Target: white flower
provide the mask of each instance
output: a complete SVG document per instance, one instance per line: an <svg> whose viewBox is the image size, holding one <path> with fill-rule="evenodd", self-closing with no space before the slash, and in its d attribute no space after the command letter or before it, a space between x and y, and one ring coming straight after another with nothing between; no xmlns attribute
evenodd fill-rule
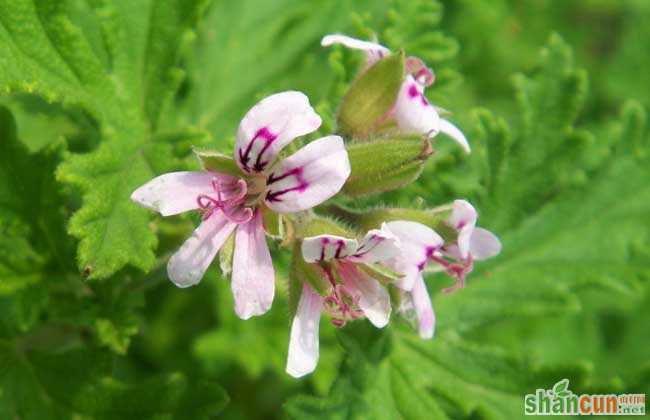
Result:
<svg viewBox="0 0 650 420"><path fill-rule="evenodd" d="M274 272L263 226L262 211L289 213L307 210L330 198L340 190L350 173L350 165L343 141L339 136L327 136L314 141L282 160L277 159L281 149L297 137L313 132L320 126L321 120L310 105L307 97L300 92L288 91L269 96L258 103L245 115L239 126L233 158L242 171L240 176L227 175L209 171L168 173L155 178L133 192L132 200L165 216L196 210L204 212L203 220L191 236L171 258L167 266L169 278L179 287L188 287L199 283L211 262L231 234L235 233L235 244L231 282L236 312L243 320L265 313L271 306L275 291Z"/></svg>
<svg viewBox="0 0 650 420"><path fill-rule="evenodd" d="M305 238L302 244L303 260L316 266L329 286L327 296L320 295L305 281L297 310L292 323L286 372L295 377L300 377L310 373L316 368L319 355L319 342L318 329L321 312L325 311L331 316L332 322L336 327L343 327L347 321L365 317L378 328L384 328L388 323L391 311L390 296L385 287L363 269L363 265L370 265L383 262L399 255L398 239L389 232L374 229L368 232L360 244L356 240L332 235L322 235Z"/></svg>

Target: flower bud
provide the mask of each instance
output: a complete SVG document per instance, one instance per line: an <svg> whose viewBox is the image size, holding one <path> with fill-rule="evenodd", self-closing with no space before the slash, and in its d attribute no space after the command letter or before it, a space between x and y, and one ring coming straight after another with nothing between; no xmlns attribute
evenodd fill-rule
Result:
<svg viewBox="0 0 650 420"><path fill-rule="evenodd" d="M354 81L346 94L340 107L337 119L340 133L355 138L367 138L381 124L382 120L388 113L395 103L404 77L404 52L389 56L379 61L363 73Z"/></svg>
<svg viewBox="0 0 650 420"><path fill-rule="evenodd" d="M419 136L385 138L379 140L353 143L348 146L348 155L351 166L351 173L342 191L349 196L357 196L393 190L409 184L418 178L426 161L433 151L430 141Z"/></svg>
<svg viewBox="0 0 650 420"><path fill-rule="evenodd" d="M296 235L301 238L322 235L326 234L347 237L354 237L354 234L349 231L346 227L331 219L320 216L312 216L298 228L298 226Z"/></svg>

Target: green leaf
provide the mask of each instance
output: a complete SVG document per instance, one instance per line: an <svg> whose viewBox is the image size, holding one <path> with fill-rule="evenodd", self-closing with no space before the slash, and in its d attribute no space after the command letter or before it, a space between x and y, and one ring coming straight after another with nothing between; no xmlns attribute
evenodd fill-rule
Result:
<svg viewBox="0 0 650 420"><path fill-rule="evenodd" d="M104 419L115 418L140 418L164 415L176 418L209 418L219 413L227 402L227 395L218 385L199 380L192 383L182 374L159 375L137 383L127 383L111 375L111 363L104 353L96 351L71 350L60 354L49 354L32 351L25 353L23 348L15 348L2 340L0 347L0 414L9 418L19 417L26 419L53 419L68 418L82 414L94 418Z"/></svg>
<svg viewBox="0 0 650 420"><path fill-rule="evenodd" d="M488 136L487 145L490 173L488 180L492 190L496 191L498 199L487 203L484 212L497 214L498 227L505 227L506 219L510 223L517 222L543 205L546 200L558 191L580 181L580 172L588 164L584 160L584 151L593 141L593 136L573 127L585 100L588 82L586 73L575 66L572 51L559 36L553 35L543 52L540 71L534 77L516 76L515 81L521 118L521 129L513 143L503 121L491 119L484 113L481 118L481 131ZM527 182L514 182L525 177Z"/></svg>
<svg viewBox="0 0 650 420"><path fill-rule="evenodd" d="M152 169L161 166L151 160L166 159L169 165L169 146L150 142L162 109L178 87L178 72L174 67L178 60L178 53L188 29L194 24L204 6L205 1L175 0L137 5L125 2L110 4L94 3L95 9L87 11L98 23L104 37L106 62L86 33L69 18L64 2L22 1L0 2L1 17L0 46L0 90L7 92L25 92L39 94L47 99L80 106L96 119L101 128L102 142L98 148L86 155L69 154L57 173L58 179L78 187L84 192L83 205L70 221L69 232L80 240L78 255L80 269L91 278L107 277L128 263L146 271L152 267L154 260L152 249L156 244L156 238L147 226L148 214L134 206L129 199L130 193L157 173Z"/></svg>
<svg viewBox="0 0 650 420"><path fill-rule="evenodd" d="M379 61L360 75L358 79L353 82L345 96L339 110L337 120L341 133L352 137L365 138L378 129L381 124L381 118L385 116L395 103L400 88L404 77L404 51L391 55Z"/></svg>
<svg viewBox="0 0 650 420"><path fill-rule="evenodd" d="M39 269L45 261L33 247L29 239L34 234L32 230L29 215L34 213L30 206L37 206L40 199L38 193L41 187L36 184L38 178L30 176L30 172L28 168L29 157L24 147L17 142L15 130L15 124L11 115L5 108L0 108L0 158L2 162L0 166L0 228L2 232L0 243L0 272L3 280L0 284L0 293L4 294L12 292L40 280Z"/></svg>
<svg viewBox="0 0 650 420"><path fill-rule="evenodd" d="M71 266L71 246L65 241L63 201L53 176L54 169L60 160L62 147L60 143L50 145L35 153L29 153L26 147L17 140L14 119L7 109L0 107L0 278L0 309L4 333L9 335L29 329L38 319L47 299L47 293L42 284L47 278L45 270L49 266L63 271Z"/></svg>
<svg viewBox="0 0 650 420"><path fill-rule="evenodd" d="M318 419L407 418L411 419L458 418L481 414L482 418L519 418L522 414L523 395L521 389L531 389L543 380L545 373L527 359L515 357L501 351L468 343L451 336L437 338L432 341L423 341L409 333L376 330L365 321L355 323L342 330L339 338L346 351L346 357L339 376L327 398L296 397L285 404L285 409L291 418Z"/></svg>
<svg viewBox="0 0 650 420"><path fill-rule="evenodd" d="M242 323L234 312L232 294L229 285L220 280L217 288L213 286L211 296L215 296L217 300L215 308L219 321L219 326L202 332L196 339L192 347L192 351L196 358L209 374L220 376L226 372L234 366L239 366L248 376L259 377L268 369L273 369L280 374L284 375L288 337L288 333L286 329L290 322L286 309L286 301L283 297L282 291L278 291L272 310L263 317L256 317L249 323ZM265 349L264 352L253 351L253 349Z"/></svg>
<svg viewBox="0 0 650 420"><path fill-rule="evenodd" d="M318 44L324 34L341 31L351 28L356 14L376 13L384 15L386 2L363 0L333 2L318 0L314 3L308 3L298 0L282 0L271 2L244 0L235 4L227 2L214 2L207 15L199 26L195 51L187 56L189 83L192 88L189 95L183 99L183 113L189 121L206 128L218 139L233 136L244 113L264 95L286 90L298 89L305 92L314 102L326 97L331 89L335 78L327 61L327 53ZM228 142L222 141L219 146L221 151L227 150ZM228 26L233 30L219 30Z"/></svg>
<svg viewBox="0 0 650 420"><path fill-rule="evenodd" d="M53 145L65 138L69 143L71 147L77 146L84 135L83 142L91 142L95 140L96 131L90 125L89 118L77 109L67 109L45 101L37 96L25 95L16 95L9 97L0 97L0 101L11 111L16 121L17 131L17 136L27 147L31 153L37 152L48 146Z"/></svg>
<svg viewBox="0 0 650 420"><path fill-rule="evenodd" d="M484 180L485 185L492 197L499 198L500 190L501 186L506 182L508 158L512 141L509 127L503 119L497 119L488 110L478 110L475 115L478 120L479 138L485 139L488 143L485 148L486 153L481 158L486 160L488 169L485 173Z"/></svg>

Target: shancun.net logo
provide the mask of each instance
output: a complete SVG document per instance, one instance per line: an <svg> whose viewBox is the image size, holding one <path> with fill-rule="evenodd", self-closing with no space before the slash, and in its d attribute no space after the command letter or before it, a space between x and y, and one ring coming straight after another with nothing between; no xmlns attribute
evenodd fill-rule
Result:
<svg viewBox="0 0 650 420"><path fill-rule="evenodd" d="M536 389L535 394L526 394L524 401L525 415L645 415L645 394L587 394L577 395L568 389L569 379L563 379L555 384L551 390Z"/></svg>

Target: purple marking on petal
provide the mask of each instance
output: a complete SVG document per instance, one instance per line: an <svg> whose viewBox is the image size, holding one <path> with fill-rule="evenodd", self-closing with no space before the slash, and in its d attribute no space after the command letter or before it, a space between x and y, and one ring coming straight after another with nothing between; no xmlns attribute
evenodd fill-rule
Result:
<svg viewBox="0 0 650 420"><path fill-rule="evenodd" d="M320 259L322 262L325 258L325 249L327 245L328 243L329 245L329 238L322 238L321 241L322 246L321 247L321 252Z"/></svg>
<svg viewBox="0 0 650 420"><path fill-rule="evenodd" d="M420 93L416 86L417 85L410 85L408 92L410 98L415 98L420 96Z"/></svg>
<svg viewBox="0 0 650 420"><path fill-rule="evenodd" d="M289 192L295 191L304 192L310 184L303 178L303 166L289 170L281 175L277 176L273 173L270 174L267 179L267 185L270 185L276 182L284 179L288 177L294 177L297 183L297 186L278 191L273 191L269 190L266 195L266 200L273 202L283 201L277 197L279 197Z"/></svg>
<svg viewBox="0 0 650 420"><path fill-rule="evenodd" d="M459 221L456 227L456 230L460 230L465 226L467 222L464 220L460 220L462 221Z"/></svg>
<svg viewBox="0 0 650 420"><path fill-rule="evenodd" d="M261 160L263 155L275 140L278 136L273 133L266 127L262 127L256 132L254 136L249 142L243 154L241 147L238 151L240 161L242 166L246 172L250 172L250 168L248 164L250 160L250 154L252 150L252 147L256 140L261 139L266 142L258 154L253 169L256 172L261 172L269 162L268 161L262 162Z"/></svg>
<svg viewBox="0 0 650 420"><path fill-rule="evenodd" d="M357 251L354 255L354 257L359 257L364 255L376 248L379 244L383 242L386 238L378 236L379 235L373 234L372 234L367 242L363 243L357 250ZM367 248L369 249L365 249L366 245L371 242L372 241L374 242Z"/></svg>
<svg viewBox="0 0 650 420"><path fill-rule="evenodd" d="M337 248L335 254L335 258L338 259L340 258L340 254L342 250L344 245L344 241L342 240L337 240L336 243Z"/></svg>
<svg viewBox="0 0 650 420"><path fill-rule="evenodd" d="M295 176L297 180L298 178L299 180L302 176L303 168L301 167L297 167L299 168L294 168L289 170L283 174L276 177L274 173L270 174L267 178L267 185L269 185L286 178L290 176Z"/></svg>
<svg viewBox="0 0 650 420"><path fill-rule="evenodd" d="M436 250L437 250L437 247L433 246L427 246L425 249L425 254L427 259L431 258Z"/></svg>
<svg viewBox="0 0 650 420"><path fill-rule="evenodd" d="M434 254L439 248L440 247L432 246L426 246L425 249L425 259L417 265L417 267L419 271L423 271L426 264L429 259L433 259L434 258Z"/></svg>
<svg viewBox="0 0 650 420"><path fill-rule="evenodd" d="M408 94L411 99L420 98L421 101L424 106L429 106L429 103L424 94L419 91L416 85L413 84L409 86Z"/></svg>

